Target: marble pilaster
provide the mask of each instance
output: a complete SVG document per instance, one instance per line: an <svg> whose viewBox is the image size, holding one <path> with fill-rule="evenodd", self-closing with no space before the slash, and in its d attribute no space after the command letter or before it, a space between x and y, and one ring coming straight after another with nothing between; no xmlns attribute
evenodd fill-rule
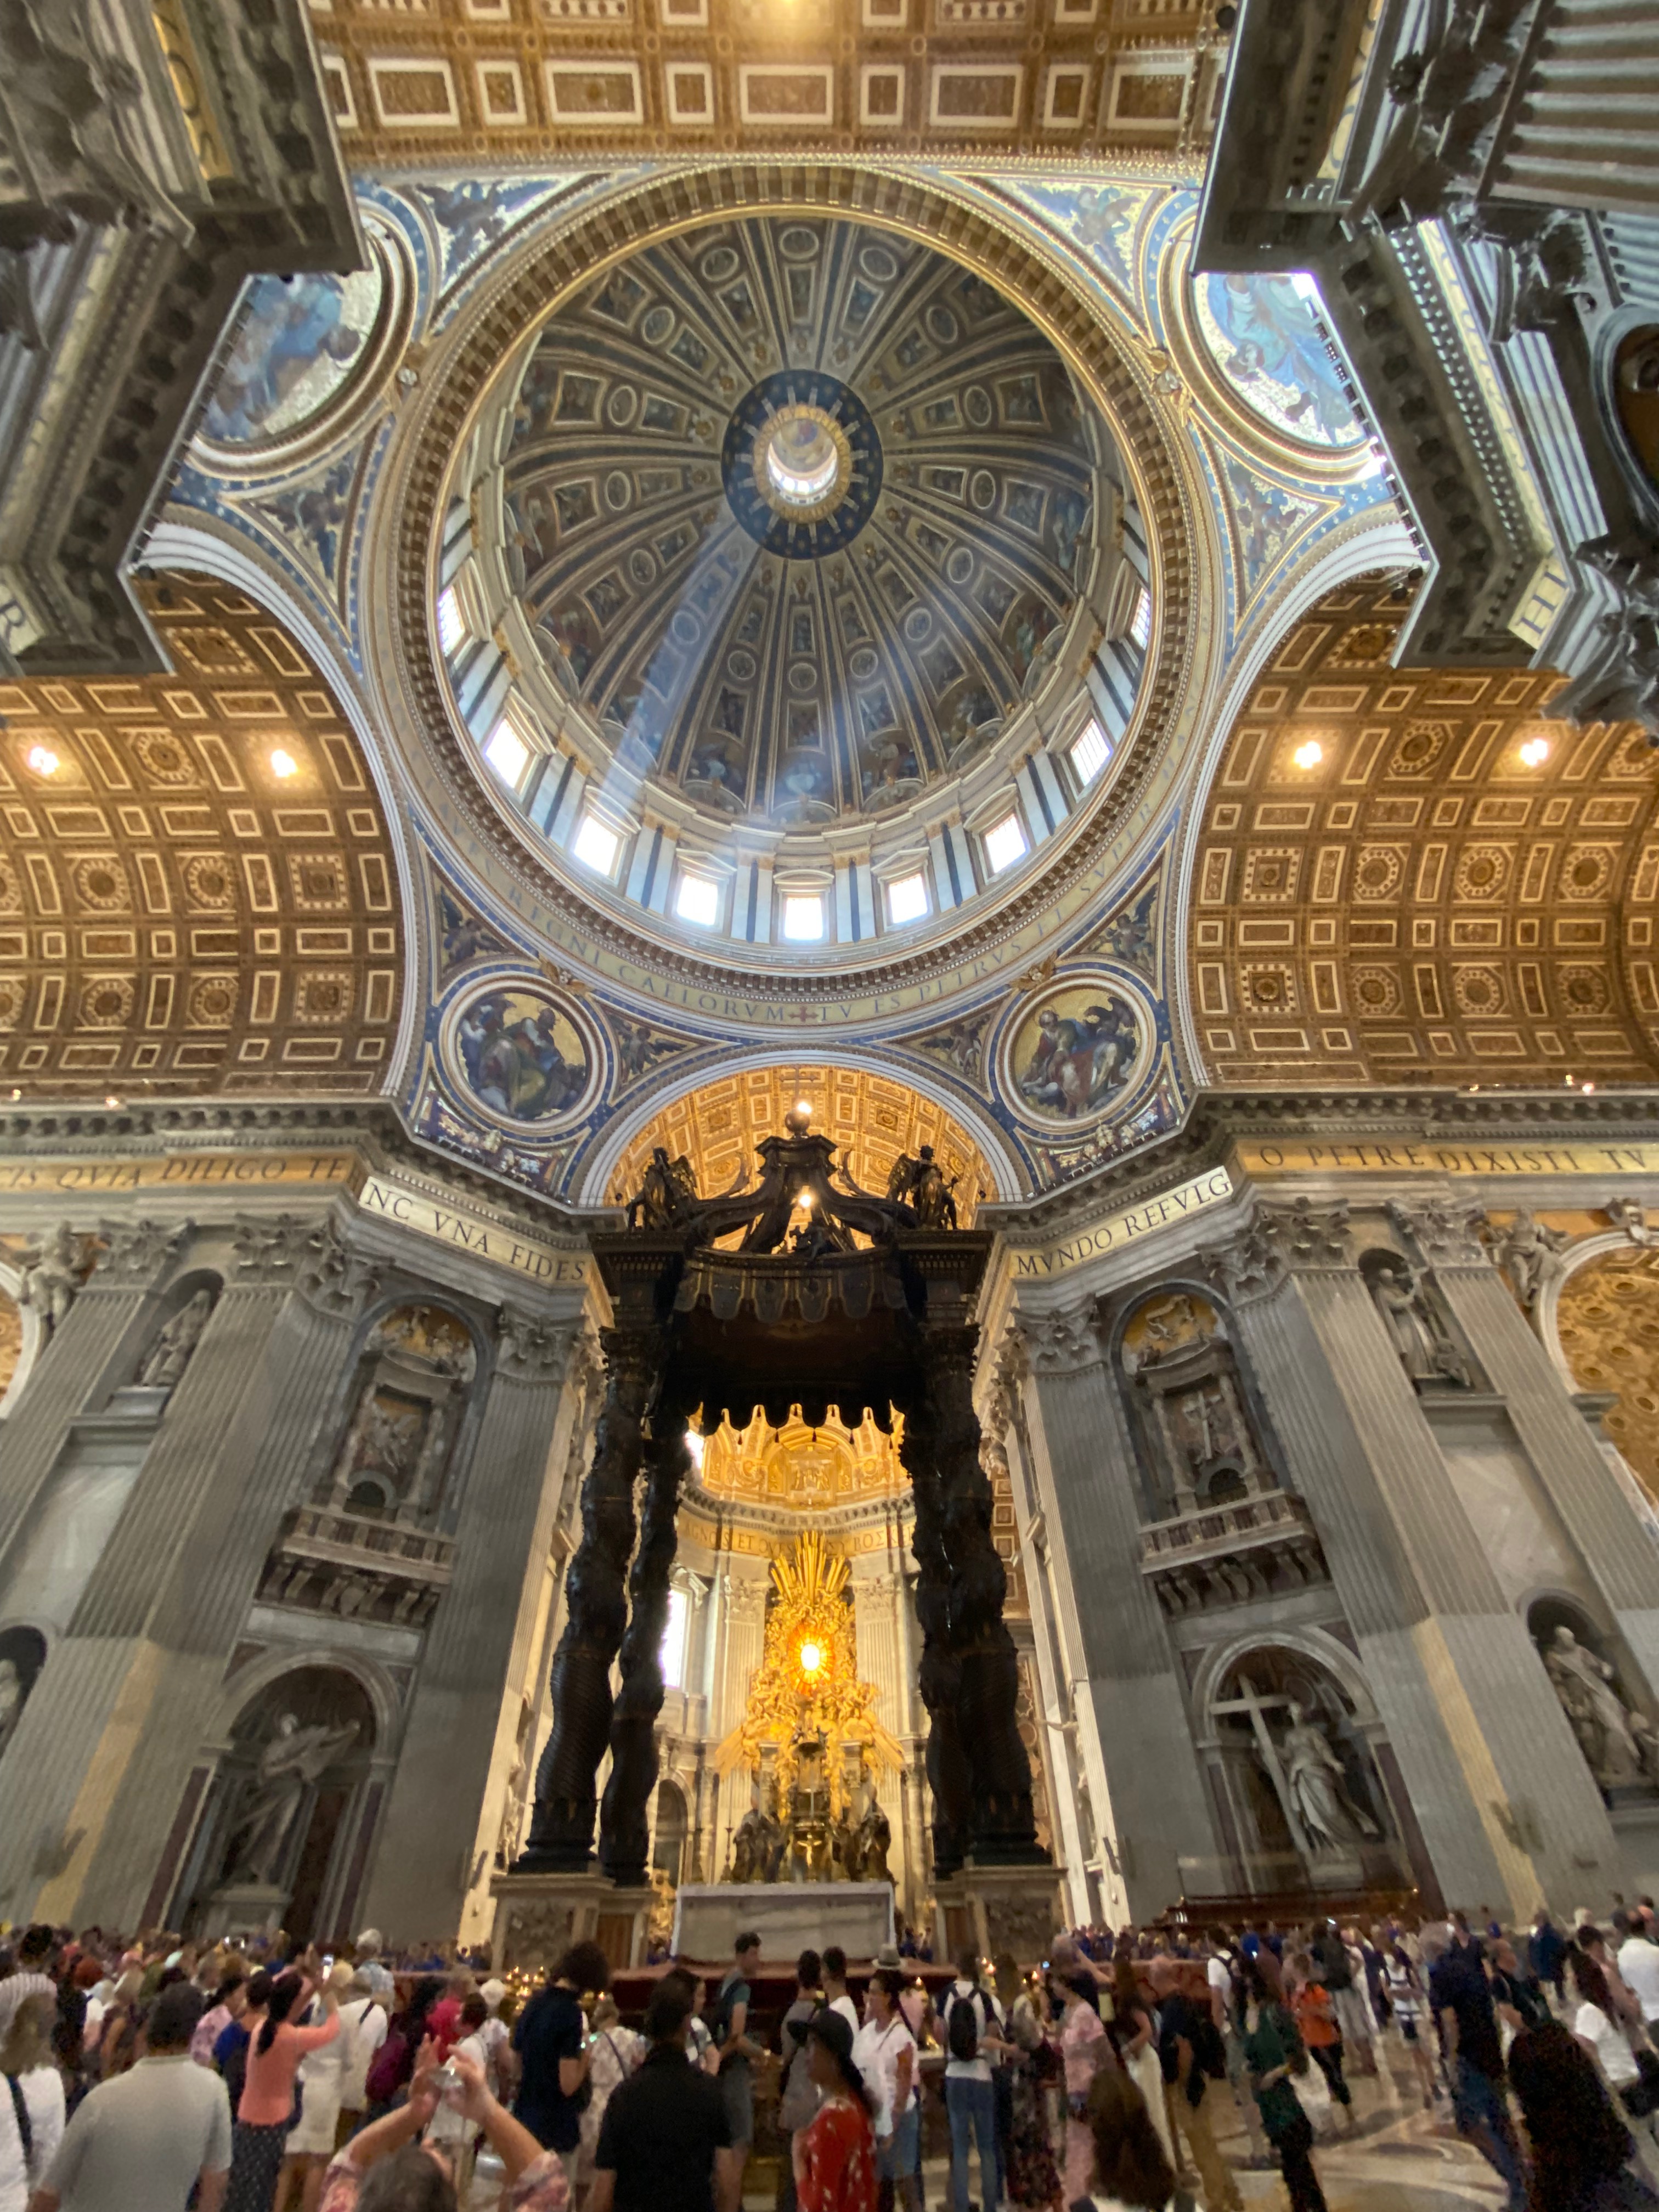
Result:
<svg viewBox="0 0 1659 2212"><path fill-rule="evenodd" d="M1519 1620L1506 1601L1462 1504L1436 1437L1364 1283L1352 1263L1345 1223L1326 1217L1327 1236L1267 1213L1248 1242L1219 1256L1218 1278L1232 1295L1237 1327L1273 1413L1294 1486L1310 1507L1435 1875L1449 1902L1470 1905L1500 1895L1516 1916L1528 1917L1541 1896L1565 1911L1588 1888L1615 1882L1618 1855L1607 1816Z"/></svg>
<svg viewBox="0 0 1659 2212"><path fill-rule="evenodd" d="M34 1759L34 1826L70 1840L35 1905L53 1916L136 1925L158 1881L164 1888L173 1870L162 1862L193 1759L221 1715L225 1669L272 1540L313 1445L318 1413L343 1358L355 1309L295 1294L313 1227L295 1224L293 1236L274 1244L262 1229L257 1256L238 1256L107 1546L23 1716L25 1727L41 1732ZM16 1847L0 1813L0 1863ZM120 1819L107 1817L118 1790Z"/></svg>
<svg viewBox="0 0 1659 2212"><path fill-rule="evenodd" d="M1073 1683L1085 1685L1097 1718L1103 1770L1091 1791L1101 1824L1115 1834L1130 1914L1137 1918L1158 1914L1187 1887L1178 1861L1204 1838L1206 1856L1215 1852L1208 1808L1162 1615L1139 1571L1140 1539L1130 1442L1121 1407L1109 1384L1091 1301L1079 1306L1018 1318L1030 1371L1021 1387L1039 1502L1055 1542L1059 1638Z"/></svg>
<svg viewBox="0 0 1659 2212"><path fill-rule="evenodd" d="M579 1407L560 1405L580 1319L547 1322L503 1310L501 1341L457 1522L453 1577L433 1618L405 1720L401 1754L380 1832L390 1842L374 1858L362 1911L376 1925L412 1931L452 1928L474 1875L474 1858L495 1839L480 1837L481 1818L515 1644L526 1634L538 1590L525 1565L545 1552L560 1498L548 1470L562 1469L568 1428Z"/></svg>

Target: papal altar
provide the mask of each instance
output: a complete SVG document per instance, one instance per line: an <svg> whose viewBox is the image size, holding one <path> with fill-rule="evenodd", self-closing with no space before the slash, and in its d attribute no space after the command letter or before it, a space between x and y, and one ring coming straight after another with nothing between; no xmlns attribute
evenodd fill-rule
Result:
<svg viewBox="0 0 1659 2212"><path fill-rule="evenodd" d="M681 1887L676 1896L672 1948L675 1957L702 1963L730 1963L738 1934L751 1930L760 1935L762 1958L769 1963L794 1960L802 1949L838 1944L853 1961L872 1960L881 1946L896 1941L894 1890L891 1882L818 1881L757 1884L727 1883Z"/></svg>

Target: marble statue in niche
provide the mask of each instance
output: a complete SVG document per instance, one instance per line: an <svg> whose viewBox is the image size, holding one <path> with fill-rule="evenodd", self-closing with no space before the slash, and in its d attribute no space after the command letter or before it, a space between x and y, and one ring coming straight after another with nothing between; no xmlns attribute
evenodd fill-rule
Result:
<svg viewBox="0 0 1659 2212"><path fill-rule="evenodd" d="M1423 1282L1402 1259L1381 1252L1364 1255L1360 1269L1386 1326L1405 1372L1416 1387L1447 1385L1469 1389L1474 1381L1468 1364L1455 1342Z"/></svg>
<svg viewBox="0 0 1659 2212"><path fill-rule="evenodd" d="M377 1322L366 1341L355 1407L319 1501L347 1513L395 1517L406 1522L428 1519L441 1502L445 1473L476 1362L470 1333L458 1319L441 1308L411 1304L395 1309Z"/></svg>
<svg viewBox="0 0 1659 2212"><path fill-rule="evenodd" d="M1278 1747L1288 1809L1293 1809L1305 1834L1316 1848L1340 1849L1362 1838L1374 1840L1380 1833L1377 1825L1349 1796L1344 1766L1321 1723L1298 1701L1289 1705L1289 1722Z"/></svg>
<svg viewBox="0 0 1659 2212"><path fill-rule="evenodd" d="M1255 1429L1232 1348L1226 1341L1218 1314L1208 1301L1193 1293L1163 1293L1143 1301L1123 1331L1121 1360L1148 1443L1159 1495L1156 1510L1164 1516L1185 1514L1279 1487Z"/></svg>
<svg viewBox="0 0 1659 2212"><path fill-rule="evenodd" d="M204 1285L166 1323L140 1366L137 1380L142 1387L173 1390L181 1381L214 1309L213 1292Z"/></svg>
<svg viewBox="0 0 1659 2212"><path fill-rule="evenodd" d="M1579 1640L1569 1626L1559 1623L1540 1647L1544 1665L1589 1766L1601 1786L1607 1790L1659 1782L1659 1735L1647 1717L1627 1705L1620 1694L1613 1667Z"/></svg>
<svg viewBox="0 0 1659 2212"><path fill-rule="evenodd" d="M232 1886L270 1887L276 1883L288 1844L307 1794L339 1756L356 1744L359 1731L356 1722L333 1726L320 1723L303 1727L292 1711L278 1716L273 1734L261 1752L240 1807L228 1879Z"/></svg>

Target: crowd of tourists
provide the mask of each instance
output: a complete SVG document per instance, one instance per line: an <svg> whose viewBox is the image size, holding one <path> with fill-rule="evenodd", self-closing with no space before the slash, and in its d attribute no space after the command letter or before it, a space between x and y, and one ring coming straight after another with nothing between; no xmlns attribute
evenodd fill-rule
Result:
<svg viewBox="0 0 1659 2212"><path fill-rule="evenodd" d="M1242 2212L1239 2167L1277 2168L1294 2212L1323 2212L1319 2146L1419 2102L1490 2161L1515 2212L1601 2212L1659 2205L1659 1921L1645 1899L1596 1922L1506 1931L1489 1918L1218 1930L1198 1940L1154 1932L1056 1934L1038 1969L964 1954L930 1987L896 1944L853 1981L836 1947L799 1955L792 1997L765 2035L756 2009L759 1938L746 1934L720 1978L672 1966L653 1980L639 2031L623 2023L603 1950L578 1942L521 2006L480 1960L396 1977L374 1929L337 1959L279 1940L246 1949L29 1927L0 1942L0 2212L738 2212L756 2132L757 2086L775 2091L776 2212L924 2212L923 2100L942 2099L950 2145L948 2212Z"/></svg>

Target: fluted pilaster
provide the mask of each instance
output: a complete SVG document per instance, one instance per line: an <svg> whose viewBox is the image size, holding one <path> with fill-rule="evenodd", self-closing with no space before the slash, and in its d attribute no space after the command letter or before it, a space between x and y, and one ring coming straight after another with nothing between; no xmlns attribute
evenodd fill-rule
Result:
<svg viewBox="0 0 1659 2212"><path fill-rule="evenodd" d="M511 1657L523 1607L535 1599L526 1571L545 1550L558 1491L549 1473L563 1469L560 1403L576 1325L537 1327L508 1317L472 1456L456 1529L453 1577L433 1617L405 1721L402 1748L381 1830L387 1844L376 1856L363 1910L378 1925L405 1930L453 1927L469 1882Z"/></svg>
<svg viewBox="0 0 1659 2212"><path fill-rule="evenodd" d="M1236 1324L1273 1411L1294 1486L1309 1505L1402 1778L1431 1869L1449 1902L1474 1902L1500 1891L1517 1914L1529 1914L1541 1893L1565 1907L1598 1864L1611 1884L1618 1859L1607 1816L1519 1620L1509 1607L1465 1510L1443 1453L1370 1296L1340 1241L1322 1253L1295 1255L1237 1301Z"/></svg>

